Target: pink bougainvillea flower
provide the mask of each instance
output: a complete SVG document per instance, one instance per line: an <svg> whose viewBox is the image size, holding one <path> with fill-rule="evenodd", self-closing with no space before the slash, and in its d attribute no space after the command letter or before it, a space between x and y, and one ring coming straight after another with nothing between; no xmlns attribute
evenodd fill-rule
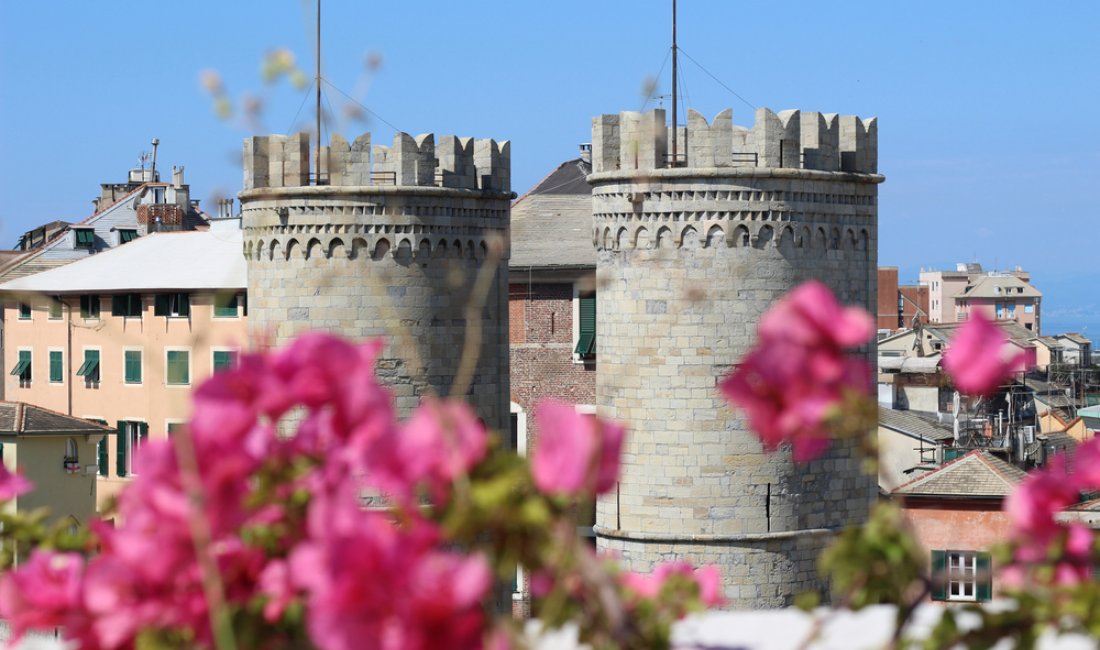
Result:
<svg viewBox="0 0 1100 650"><path fill-rule="evenodd" d="M874 331L873 321L867 312L857 307L845 307L838 302L830 289L820 281L810 280L798 286L768 310L761 318L757 329L761 338L790 341L809 347L851 347L863 344L870 338Z"/></svg>
<svg viewBox="0 0 1100 650"><path fill-rule="evenodd" d="M0 577L0 615L11 624L14 640L21 638L27 631L47 629L64 626L79 628L86 626L82 603L83 559L75 553L59 553L35 549L24 563Z"/></svg>
<svg viewBox="0 0 1100 650"><path fill-rule="evenodd" d="M33 490L33 484L28 480L19 472L11 472L0 461L0 501L7 501Z"/></svg>
<svg viewBox="0 0 1100 650"><path fill-rule="evenodd" d="M675 575L687 578L696 584L699 597L703 604L709 607L723 604L725 600L721 593L721 580L717 566L709 565L696 569L689 563L680 561L658 564L650 574L628 572L622 575L621 580L628 589L644 599L654 599L658 597L666 582Z"/></svg>
<svg viewBox="0 0 1100 650"><path fill-rule="evenodd" d="M539 429L538 441L532 456L531 470L536 486L542 491L549 494L579 495L583 492L602 494L613 488L618 476L621 451L626 431L621 425L576 412L573 406L559 402L547 401L540 404L536 410L536 418Z"/></svg>
<svg viewBox="0 0 1100 650"><path fill-rule="evenodd" d="M841 306L827 287L819 282L811 281L801 285L774 305L762 316L758 330L758 343L742 360L735 371L720 383L720 393L745 411L751 428L759 435L765 448L772 451L784 444L791 444L794 459L799 462L811 460L824 452L830 443L828 419L837 412L849 394L867 394L871 373L864 361L847 356L844 348L866 342L874 331L871 319L862 309Z"/></svg>
<svg viewBox="0 0 1100 650"><path fill-rule="evenodd" d="M1025 354L1023 350L1014 351L1006 343L1007 337L1001 329L978 310L957 330L944 355L943 366L961 392L976 395L986 395L992 393L1010 376L1023 368Z"/></svg>
<svg viewBox="0 0 1100 650"><path fill-rule="evenodd" d="M417 408L398 433L385 443L386 449L379 452L379 456L385 455L388 460L387 467L378 469L391 479L386 487L399 496L415 497L415 489L419 484L427 487L432 498L438 501L445 499L454 480L467 472L484 457L487 449L487 433L483 425L470 407L460 401L426 399Z"/></svg>

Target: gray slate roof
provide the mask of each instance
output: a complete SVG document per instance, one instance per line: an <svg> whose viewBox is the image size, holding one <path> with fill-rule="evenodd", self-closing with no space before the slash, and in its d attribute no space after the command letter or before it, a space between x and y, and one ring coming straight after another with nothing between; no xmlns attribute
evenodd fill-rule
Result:
<svg viewBox="0 0 1100 650"><path fill-rule="evenodd" d="M1029 297L1039 297L1043 296L1034 286L1014 276L1006 275L983 276L966 288L957 298L991 298L995 299Z"/></svg>
<svg viewBox="0 0 1100 650"><path fill-rule="evenodd" d="M96 424L88 420L67 415L38 406L22 402L2 401L0 405L0 436L9 435L25 436L30 435L54 435L97 434L112 433L113 429Z"/></svg>
<svg viewBox="0 0 1100 650"><path fill-rule="evenodd" d="M975 450L941 467L895 489L892 494L905 496L936 497L1004 498L1009 495L1028 474L1024 471L984 450Z"/></svg>
<svg viewBox="0 0 1100 650"><path fill-rule="evenodd" d="M511 214L511 248L510 269L557 269L568 268L595 269L596 255L592 240L592 209L591 188L584 178L591 172L591 165L580 158L563 163L513 204Z"/></svg>
<svg viewBox="0 0 1100 650"><path fill-rule="evenodd" d="M919 437L932 441L954 440L953 429L941 424L926 416L922 416L909 411L903 411L879 407L879 425L901 433Z"/></svg>

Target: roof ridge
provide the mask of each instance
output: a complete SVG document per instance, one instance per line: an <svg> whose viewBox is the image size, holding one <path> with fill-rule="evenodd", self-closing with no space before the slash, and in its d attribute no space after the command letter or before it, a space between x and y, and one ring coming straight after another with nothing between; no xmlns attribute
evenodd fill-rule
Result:
<svg viewBox="0 0 1100 650"><path fill-rule="evenodd" d="M1004 473L1003 468L998 466L999 463L1009 464L996 457L997 463L992 462L995 457L987 450L979 450L978 459L995 473L1009 487L1015 488L1017 484ZM1014 468L1019 469L1014 466L1009 465Z"/></svg>
<svg viewBox="0 0 1100 650"><path fill-rule="evenodd" d="M939 467L921 476L915 478L905 483L894 488L893 492L897 492L903 488L924 480L932 476L940 473L963 460L980 453L981 450L972 450L965 454L943 464Z"/></svg>

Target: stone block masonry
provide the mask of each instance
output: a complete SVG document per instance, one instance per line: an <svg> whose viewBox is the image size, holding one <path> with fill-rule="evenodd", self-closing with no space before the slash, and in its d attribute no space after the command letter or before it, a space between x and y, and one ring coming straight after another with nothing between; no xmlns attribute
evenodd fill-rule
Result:
<svg viewBox="0 0 1100 650"><path fill-rule="evenodd" d="M757 110L753 128L736 127L728 110L709 123L692 110L681 133L684 156L670 165L664 113L606 115L593 119L593 231L600 305L596 347L601 355L595 384L598 412L630 425L618 489L598 501L596 534L599 548L619 554L631 570L649 571L656 562L679 559L720 565L727 597L735 607L774 607L789 604L800 591L821 589L814 562L835 531L864 518L876 494L875 480L862 474L852 446L836 445L822 458L805 466L793 463L788 453L766 454L741 413L727 405L715 386L753 344L758 318L775 300L804 280L815 278L828 284L843 302L874 309L876 298L877 202L877 121L809 112Z"/></svg>
<svg viewBox="0 0 1100 650"><path fill-rule="evenodd" d="M369 133L349 144L337 135L321 153L320 174L310 174L309 135L252 137L244 140L244 190L240 193L245 256L248 264L249 328L279 346L304 330L323 329L354 339L385 338L378 375L394 392L399 414L406 417L424 395L448 395L454 380L467 333L466 309L476 275L488 259L493 238L503 243L504 254L496 259L492 287L480 315L480 352L469 400L490 428L508 431L508 358L507 243L511 199L508 143L426 135L414 137L398 132L391 147L371 146Z"/></svg>

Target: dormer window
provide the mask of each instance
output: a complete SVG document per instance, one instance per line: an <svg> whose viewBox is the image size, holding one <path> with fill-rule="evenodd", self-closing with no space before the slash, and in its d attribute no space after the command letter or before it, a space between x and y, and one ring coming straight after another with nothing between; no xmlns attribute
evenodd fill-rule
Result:
<svg viewBox="0 0 1100 650"><path fill-rule="evenodd" d="M95 234L93 229L89 228L81 228L77 229L73 229L75 240L75 247L90 249L94 248L95 242Z"/></svg>
<svg viewBox="0 0 1100 650"><path fill-rule="evenodd" d="M118 229L119 244L121 245L132 241L138 237L136 229Z"/></svg>

